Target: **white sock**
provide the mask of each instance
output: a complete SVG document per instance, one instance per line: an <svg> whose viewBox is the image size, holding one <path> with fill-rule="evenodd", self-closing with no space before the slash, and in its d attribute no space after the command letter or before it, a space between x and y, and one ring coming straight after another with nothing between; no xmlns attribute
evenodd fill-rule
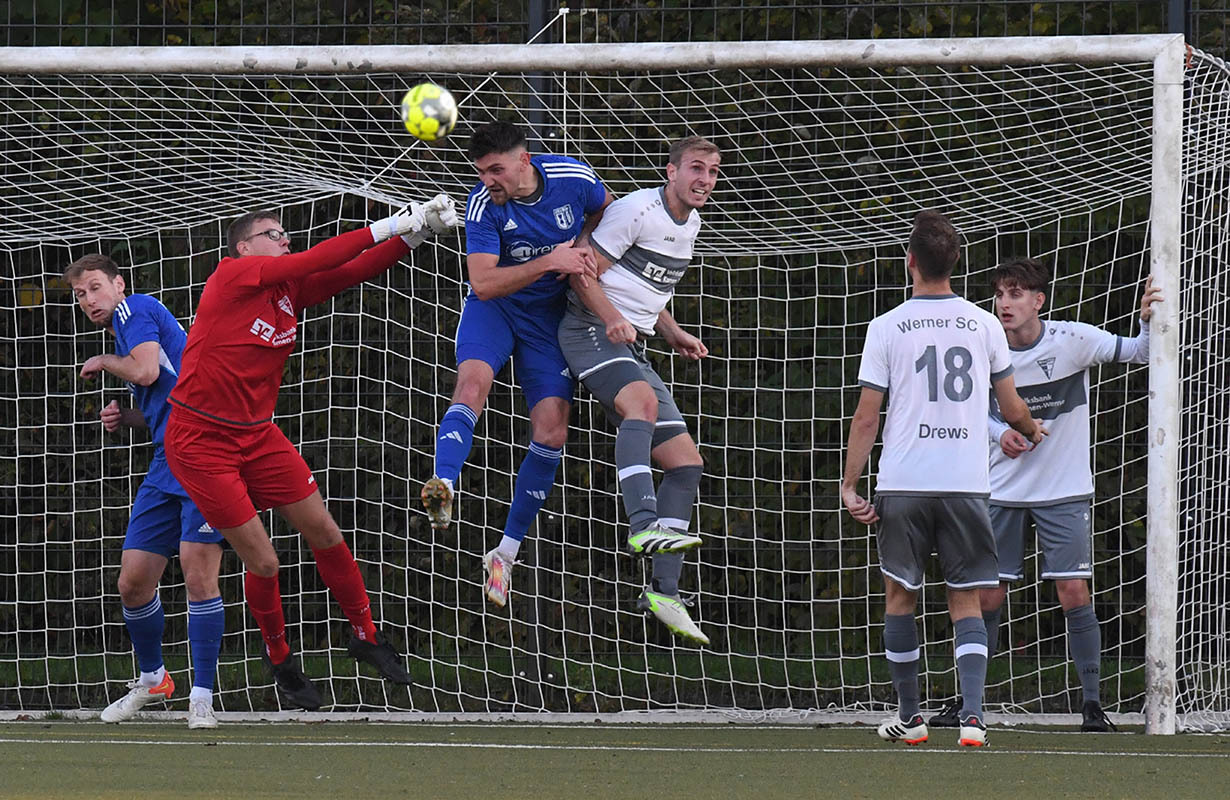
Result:
<svg viewBox="0 0 1230 800"><path fill-rule="evenodd" d="M153 688L158 686L163 680L166 674L165 665L154 672L141 672L139 678L141 684L148 688Z"/></svg>
<svg viewBox="0 0 1230 800"><path fill-rule="evenodd" d="M521 541L504 535L497 549L507 557L509 561L514 561L521 545Z"/></svg>
<svg viewBox="0 0 1230 800"><path fill-rule="evenodd" d="M212 707L212 691L201 687L193 686L191 690L189 698L190 702L201 700L205 701L208 705Z"/></svg>

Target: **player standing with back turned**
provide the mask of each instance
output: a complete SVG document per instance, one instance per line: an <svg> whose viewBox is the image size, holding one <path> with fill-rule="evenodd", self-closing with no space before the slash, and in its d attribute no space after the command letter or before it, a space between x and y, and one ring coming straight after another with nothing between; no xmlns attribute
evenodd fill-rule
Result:
<svg viewBox="0 0 1230 800"><path fill-rule="evenodd" d="M993 386L1005 419L1035 444L1045 435L1015 391L1007 341L996 317L954 294L949 280L960 253L960 237L947 219L936 211L923 211L914 219L906 265L913 284L910 300L875 318L869 325L858 377L862 393L851 424L842 489L843 503L856 521L877 525L876 538L886 597L884 647L899 705L898 714L881 724L877 733L885 740L919 744L929 737L920 710L918 679L919 644L914 612L927 558L937 551L947 588L949 614L955 629L957 669L964 699L958 741L963 747L987 744L982 704L987 658L987 636L979 606L978 589L998 586L997 553L985 502L990 490L985 452L986 413ZM857 486L878 432L880 410L885 394L890 394L874 503L858 495Z"/></svg>

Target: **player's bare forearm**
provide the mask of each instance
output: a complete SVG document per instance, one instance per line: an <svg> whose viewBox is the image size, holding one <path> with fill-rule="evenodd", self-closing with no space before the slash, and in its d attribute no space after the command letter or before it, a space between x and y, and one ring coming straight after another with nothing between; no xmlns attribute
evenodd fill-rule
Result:
<svg viewBox="0 0 1230 800"><path fill-rule="evenodd" d="M869 418L861 416L857 411L852 421L846 451L845 465L842 484L843 488L856 488L866 466L878 432L879 417L878 412Z"/></svg>
<svg viewBox="0 0 1230 800"><path fill-rule="evenodd" d="M667 310L663 309L659 314L655 324L655 331L666 340L671 345L683 331L671 314Z"/></svg>
<svg viewBox="0 0 1230 800"><path fill-rule="evenodd" d="M120 410L120 421L123 425L134 428L144 428L148 427L145 419L138 408L124 408Z"/></svg>
<svg viewBox="0 0 1230 800"><path fill-rule="evenodd" d="M840 494L846 509L857 522L870 525L876 523L879 518L874 505L858 492L858 482L869 458L878 431L880 410L884 394L868 387L863 387L858 405L851 423L849 439L847 444L845 466Z"/></svg>
<svg viewBox="0 0 1230 800"><path fill-rule="evenodd" d="M1028 407L1018 394L1015 388L1015 379L1010 375L994 383L994 387L1001 414L1008 424L1036 445L1046 433L1045 429L1041 428L1033 418Z"/></svg>
<svg viewBox="0 0 1230 800"><path fill-rule="evenodd" d="M494 254L472 254L467 259L467 268L470 285L479 299L487 300L510 295L532 284L548 271L550 266L549 254L519 265L497 267L498 259Z"/></svg>
<svg viewBox="0 0 1230 800"><path fill-rule="evenodd" d="M623 315L614 305L607 296L601 284L595 281L586 281L575 275L570 277L570 286L574 290L584 306L602 320L604 324L611 325L623 319Z"/></svg>
<svg viewBox="0 0 1230 800"><path fill-rule="evenodd" d="M395 237L367 250L339 267L311 275L302 282L299 300L300 308L307 307L326 301L345 289L374 278L388 269L409 253L410 248L401 237Z"/></svg>
<svg viewBox="0 0 1230 800"><path fill-rule="evenodd" d="M89 358L82 367L80 375L87 380L96 378L100 372L105 371L124 381L143 386L152 385L160 376L160 366L158 357L159 349L158 342L141 342L126 355L104 354Z"/></svg>

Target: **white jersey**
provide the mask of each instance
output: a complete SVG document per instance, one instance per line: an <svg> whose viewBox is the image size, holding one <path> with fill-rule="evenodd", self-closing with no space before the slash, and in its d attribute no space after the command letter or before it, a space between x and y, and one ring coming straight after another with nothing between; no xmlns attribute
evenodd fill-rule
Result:
<svg viewBox="0 0 1230 800"><path fill-rule="evenodd" d="M590 238L595 248L613 264L598 278L606 296L627 320L643 334L652 335L660 312L664 310L692 258L694 244L701 226L700 214L694 209L682 220L673 217L667 205L663 188L648 188L636 191L611 203ZM596 316L584 309L574 292L570 291L569 298L582 317L597 321Z"/></svg>
<svg viewBox="0 0 1230 800"><path fill-rule="evenodd" d="M1138 338L1126 339L1081 322L1043 322L1041 335L1031 346L1011 349L1018 391L1034 418L1042 420L1050 434L1035 448L1012 460L1004 455L998 441L1008 428L993 397L989 422L991 502L997 505L1020 506L1048 505L1093 497L1093 482L1090 464L1089 367L1112 361L1143 363L1148 361L1149 339L1147 323Z"/></svg>
<svg viewBox="0 0 1230 800"><path fill-rule="evenodd" d="M860 385L888 393L889 403L876 484L876 493L939 496L987 496L989 492L988 469L983 448L991 383L1013 374L1006 337L997 317L955 295L915 297L873 320L869 326L858 377Z"/></svg>

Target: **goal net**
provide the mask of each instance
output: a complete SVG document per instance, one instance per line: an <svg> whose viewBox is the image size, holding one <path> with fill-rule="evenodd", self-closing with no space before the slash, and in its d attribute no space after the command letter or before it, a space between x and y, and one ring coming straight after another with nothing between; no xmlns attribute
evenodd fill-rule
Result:
<svg viewBox="0 0 1230 800"><path fill-rule="evenodd" d="M647 565L619 553L624 526L613 461L614 430L582 388L559 482L526 542L505 611L483 603L481 555L497 542L528 435L525 404L506 369L479 421L452 529L433 533L417 500L455 377L452 337L466 291L462 236L443 236L379 278L306 312L278 404L277 421L302 451L360 564L380 623L408 654L414 687L390 687L345 657L343 622L298 534L266 516L283 566L289 636L334 711L464 714L670 712L808 721L825 712L880 714L894 702L882 645L883 585L871 532L843 513L837 490L866 324L907 297L903 257L913 215L926 207L948 212L965 239L954 288L989 308L988 270L1007 256L1030 255L1054 266L1048 313L1134 336L1141 288L1157 249L1154 57L1111 36L1037 57L1020 41L757 44L760 59L729 65L700 58L671 64L671 48L543 45L513 59L506 48L368 48L351 73L314 57L298 68L224 49L173 50L147 74L68 50L59 73L6 66L0 86L0 711L102 708L135 673L115 584L128 511L152 452L143 433L103 434L97 410L128 392L116 379L80 380L80 363L113 344L80 313L57 275L88 251L115 256L132 290L155 295L189 327L202 286L220 257L226 223L250 208L277 208L297 250L442 191L462 201L477 177L463 150L471 127L501 117L533 129L532 148L587 160L617 196L662 182L669 142L691 133L711 137L723 148L722 178L707 208L696 257L672 305L676 318L710 347L699 364L672 357L659 340L649 349L707 463L693 525L706 544L686 559L681 586L712 645L687 648L634 608ZM1183 71L1183 168L1181 261L1165 264L1179 337L1181 432L1175 473L1150 475L1149 368L1111 365L1093 371L1094 605L1103 626L1102 701L1111 714L1141 715L1150 687L1148 627L1171 638L1172 706L1182 728L1225 727L1228 718L1227 339L1227 71L1223 63L1194 52ZM1012 589L986 693L998 719L1079 712L1079 683L1069 663L1062 610L1030 554L1024 582ZM221 580L227 612L217 695L220 711L264 712L278 708L243 601L241 564L228 551ZM924 706L934 708L956 693L951 635L940 576L931 573L919 601ZM396 99L422 78L448 85L462 106L459 130L434 148L415 143L397 123ZM168 668L187 671L186 598L174 564L163 581ZM1169 531L1171 587L1156 589L1147 542L1155 526ZM1157 484L1177 497L1177 530L1150 493ZM1164 613L1178 591L1177 625ZM1175 335L1155 330L1155 349Z"/></svg>

